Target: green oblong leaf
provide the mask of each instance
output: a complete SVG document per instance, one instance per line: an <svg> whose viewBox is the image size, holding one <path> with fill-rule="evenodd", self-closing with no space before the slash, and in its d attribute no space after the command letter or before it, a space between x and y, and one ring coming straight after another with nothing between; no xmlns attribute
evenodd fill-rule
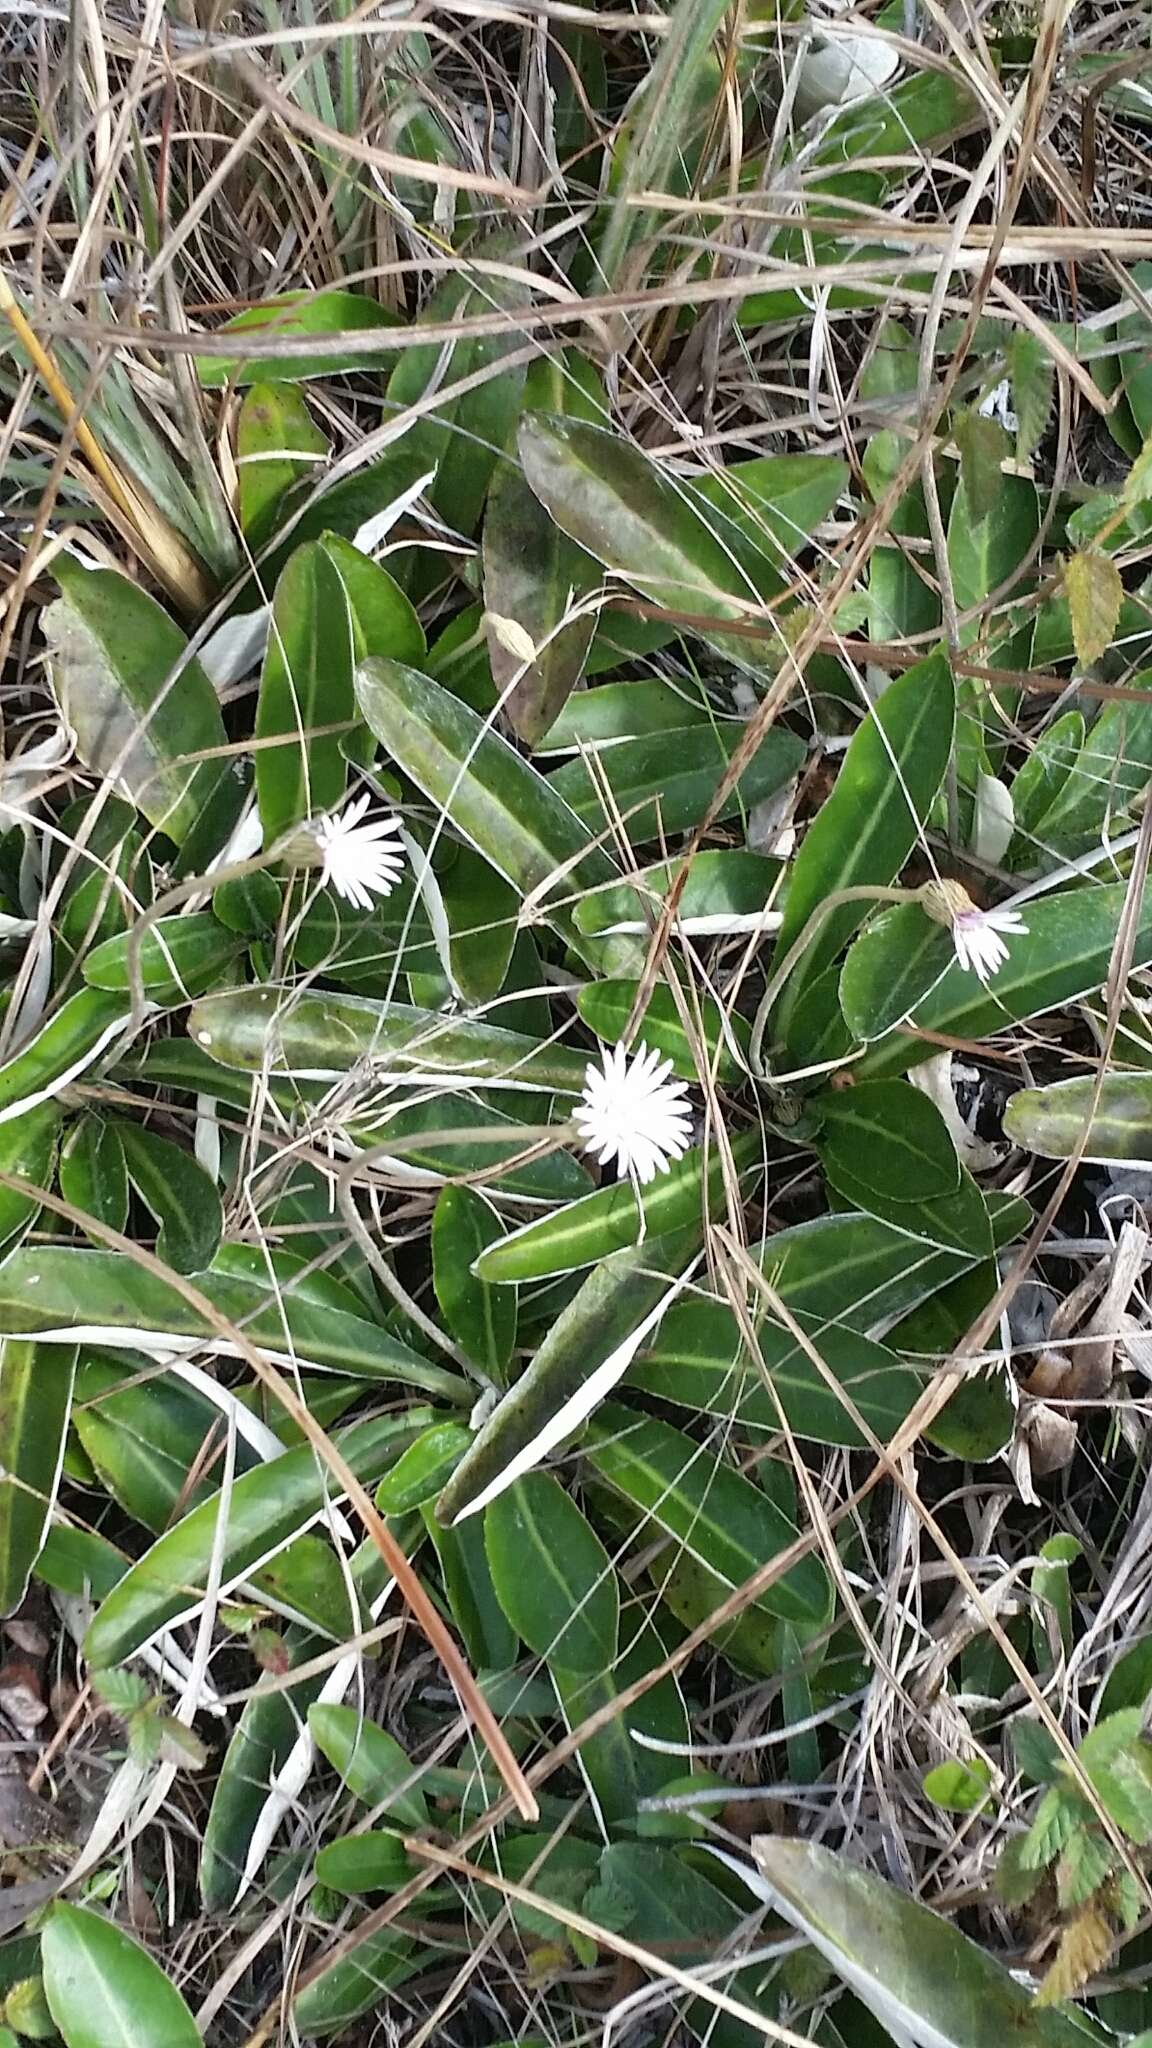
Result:
<svg viewBox="0 0 1152 2048"><path fill-rule="evenodd" d="M898 1356L858 1331L824 1323L810 1315L796 1318L829 1373L827 1379L799 1342L780 1324L764 1320L756 1333L771 1386L766 1385L757 1364L748 1355L734 1312L723 1302L693 1298L674 1303L628 1373L625 1384L692 1411L730 1419L741 1428L777 1434L780 1426L778 1402L795 1434L811 1441L857 1446L867 1442L838 1393L840 1387L876 1435L886 1442L907 1416L920 1393L922 1381Z"/></svg>
<svg viewBox="0 0 1152 2048"><path fill-rule="evenodd" d="M79 1210L117 1231L124 1232L128 1219L129 1197L127 1174L118 1124L89 1113L72 1127L61 1150L59 1173L60 1193Z"/></svg>
<svg viewBox="0 0 1152 2048"><path fill-rule="evenodd" d="M724 1167L718 1152L694 1148L640 1192L640 1198L629 1181L601 1188L554 1213L531 1222L486 1248L475 1262L477 1276L495 1285L533 1280L578 1270L650 1238L685 1229L702 1228L707 1214L721 1215L725 1198ZM738 1174L755 1173L761 1154L760 1138L752 1132L734 1141L731 1150Z"/></svg>
<svg viewBox="0 0 1152 2048"><path fill-rule="evenodd" d="M162 2048L202 2048L202 2037L182 1996L144 1948L114 1923L86 1908L58 1902L54 1905L41 1933L41 1961L46 1999L54 2020L68 2048Z"/></svg>
<svg viewBox="0 0 1152 2048"><path fill-rule="evenodd" d="M40 1213L41 1205L35 1190L50 1189L57 1152L60 1124L60 1110L51 1100L15 1116L6 1124L0 1124L0 1174L26 1184L24 1188L0 1184L0 1256L11 1250Z"/></svg>
<svg viewBox="0 0 1152 2048"><path fill-rule="evenodd" d="M127 788L139 810L191 857L201 848L213 853L238 813L243 791L229 759L196 759L202 752L227 752L227 737L215 691L201 665L188 654L185 636L148 592L112 570L87 571L66 556L58 556L52 569L65 594L40 615L48 644L53 685L66 721L76 734L79 757L90 771Z"/></svg>
<svg viewBox="0 0 1152 2048"><path fill-rule="evenodd" d="M486 635L493 678L513 730L531 748L548 732L583 671L597 620L593 609L571 618L575 601L599 581L599 566L552 521L541 518L539 505L517 465L506 461L497 471L488 494L482 542ZM557 364L547 356L528 367L526 398L532 406L552 402L558 412L596 413L596 400L585 388L589 373L581 359L569 350ZM518 624L536 650L535 659L527 665L505 645L497 620Z"/></svg>
<svg viewBox="0 0 1152 2048"><path fill-rule="evenodd" d="M21 1603L47 1531L59 1481L70 1412L77 1353L73 1347L44 1347L9 1339L0 1344L0 1614L10 1615Z"/></svg>
<svg viewBox="0 0 1152 2048"><path fill-rule="evenodd" d="M792 868L775 958L782 960L826 899L846 887L891 884L916 844L941 785L952 748L955 714L954 688L946 656L938 651L914 666L888 687L855 735L841 765L834 788L808 830ZM820 924L788 984L781 1009L785 1020L800 988L832 960L868 913L864 901L836 907Z"/></svg>
<svg viewBox="0 0 1152 2048"><path fill-rule="evenodd" d="M467 1077L488 1088L501 1083L578 1094L583 1087L587 1056L557 1044L539 1046L534 1039L483 1022L381 1000L335 994L293 996L288 1000L275 988L244 988L205 997L196 1004L189 1019L190 1037L221 1064L255 1072L286 1072L303 1078L330 1079L346 1074L361 1061L401 1073L431 1072Z"/></svg>
<svg viewBox="0 0 1152 2048"><path fill-rule="evenodd" d="M713 998L694 991L684 996L684 1005L699 1034L700 1058L694 1051L673 992L665 983L658 983L650 990L639 1026L638 1042L650 1046L672 1062L673 1073L692 1082L700 1080L702 1066L723 1085L739 1085L747 1074L747 1063L737 1055L747 1053L750 1032L746 1020L737 1014L727 1015ZM577 993L577 1008L582 1019L605 1043L618 1043L626 1032L641 984L635 980L607 979L588 983Z"/></svg>
<svg viewBox="0 0 1152 2048"><path fill-rule="evenodd" d="M348 766L342 749L357 721L353 684L354 655L350 608L332 560L318 542L306 542L291 555L276 584L255 720L255 780L265 844L270 845L297 822L338 806L345 790ZM334 725L345 730L319 732L318 728Z"/></svg>
<svg viewBox="0 0 1152 2048"><path fill-rule="evenodd" d="M288 386L263 381L252 386L240 407L236 429L239 516L246 543L256 553L275 531L282 501L297 482L314 475L329 450L329 442L317 425L302 394Z"/></svg>
<svg viewBox="0 0 1152 2048"><path fill-rule="evenodd" d="M220 1197L209 1175L184 1148L147 1127L125 1121L119 1127L123 1155L129 1179L158 1225L156 1254L179 1273L191 1274L208 1267L219 1245L223 1230L223 1212Z"/></svg>
<svg viewBox="0 0 1152 2048"><path fill-rule="evenodd" d="M533 1472L516 1481L485 1509L484 1539L497 1597L514 1628L534 1654L567 1670L595 1672L609 1669L616 1657L619 1616L619 1590L610 1557L587 1519L552 1474Z"/></svg>
<svg viewBox="0 0 1152 2048"><path fill-rule="evenodd" d="M917 1203L956 1192L961 1182L961 1164L940 1112L924 1093L901 1082L862 1082L840 1091L827 1090L819 1097L821 1128L817 1146L830 1180L844 1192L839 1175L890 1201Z"/></svg>
<svg viewBox="0 0 1152 2048"><path fill-rule="evenodd" d="M1073 2016L1042 2008L999 1960L919 1902L836 1853L814 1843L759 1836L752 1844L765 1885L763 1893L820 1952L886 2029L909 2042L931 2041L935 2048L1001 2048L1010 2039L1016 2048L1085 2048L1086 2033Z"/></svg>
<svg viewBox="0 0 1152 2048"><path fill-rule="evenodd" d="M125 996L88 988L75 991L0 1069L0 1125L14 1119L23 1120L61 1093L67 1086L115 1044L130 1023L130 1008Z"/></svg>
<svg viewBox="0 0 1152 2048"><path fill-rule="evenodd" d="M1007 1103L1003 1119L1005 1134L1016 1144L1048 1158L1068 1158L1083 1144L1083 1157L1089 1161L1141 1164L1152 1162L1152 1074L1106 1073L1101 1080L1091 1073L1041 1088L1019 1090Z"/></svg>
<svg viewBox="0 0 1152 2048"><path fill-rule="evenodd" d="M193 1611L202 1599L219 1534L221 1504L215 1495L163 1534L139 1562L134 1564L103 1601L88 1630L85 1655L97 1670L121 1663L176 1618ZM308 1444L241 1475L232 1486L223 1541L223 1581L229 1585L286 1546L318 1515L332 1494L331 1480ZM366 1485L374 1483L399 1450L433 1419L429 1409L355 1423L332 1439L355 1474Z"/></svg>
<svg viewBox="0 0 1152 2048"><path fill-rule="evenodd" d="M518 1300L514 1290L494 1287L473 1273L473 1265L485 1248L504 1234L502 1224L482 1195L475 1190L463 1185L442 1188L433 1216L431 1236L434 1287L440 1311L452 1335L481 1370L499 1382L505 1377L515 1344Z"/></svg>
<svg viewBox="0 0 1152 2048"><path fill-rule="evenodd" d="M775 893L782 869L781 862L736 848L704 850L693 855L679 901L677 928L688 935L707 936L765 930L764 914ZM661 863L641 872L632 883L614 883L582 898L576 909L577 925L590 936L622 929L646 936L658 917L669 889L682 880L683 861ZM603 691L583 693L592 702Z"/></svg>
<svg viewBox="0 0 1152 2048"><path fill-rule="evenodd" d="M132 993L137 975L142 991L149 1001L172 1006L184 1005L214 983L243 950L243 938L219 922L210 912L192 913L159 920L139 935L129 931L111 936L92 949L82 960L83 979L93 988L113 992Z"/></svg>
<svg viewBox="0 0 1152 2048"><path fill-rule="evenodd" d="M597 1475L645 1511L654 1526L671 1536L732 1591L797 1539L796 1527L765 1493L679 1430L610 1401L590 1420L585 1454ZM760 1595L757 1604L777 1617L807 1626L820 1625L827 1617L832 1592L824 1566L816 1556L802 1559Z"/></svg>
<svg viewBox="0 0 1152 2048"><path fill-rule="evenodd" d="M333 288L317 291L281 294L236 315L217 331L220 336L235 337L238 351L243 349L245 336L276 336L286 340L317 336L329 337L333 344L331 352L245 355L241 353L204 355L196 358L196 369L202 385L213 390L228 384L281 383L333 376L342 371L360 371L389 363L397 352L387 344L387 330L402 324L398 316L362 293ZM379 331L380 345L341 350L336 343L339 335Z"/></svg>
<svg viewBox="0 0 1152 2048"><path fill-rule="evenodd" d="M581 956L604 971L639 972L641 964L634 941L594 942L579 934L567 903L582 892L616 878L614 866L558 792L468 707L427 676L399 662L376 660L365 661L356 672L356 691L361 711L371 730L401 768L431 800L444 808L456 828L524 896L540 894L542 911Z"/></svg>
<svg viewBox="0 0 1152 2048"><path fill-rule="evenodd" d="M275 1260L271 1272L252 1259L250 1247L223 1247L212 1270L194 1281L213 1306L274 1358L373 1380L400 1380L455 1403L468 1398L468 1383L410 1350L377 1324L350 1310L344 1289L299 1279L291 1261ZM15 1249L0 1265L0 1334L66 1340L69 1332L115 1348L134 1348L139 1329L170 1339L173 1349L194 1348L208 1339L225 1352L228 1347L176 1286L140 1266L130 1255L54 1244Z"/></svg>
<svg viewBox="0 0 1152 2048"><path fill-rule="evenodd" d="M427 1801L418 1783L408 1783L420 1774L396 1738L352 1707L318 1701L308 1709L308 1727L318 1747L332 1764L352 1794L367 1805L383 1807L409 1828L420 1829L428 1824Z"/></svg>
<svg viewBox="0 0 1152 2048"><path fill-rule="evenodd" d="M388 1892L399 1890L415 1873L416 1865L403 1846L399 1832L385 1829L373 1829L327 1843L317 1854L315 1868L316 1881L332 1890L351 1896L381 1891Z"/></svg>
<svg viewBox="0 0 1152 2048"><path fill-rule="evenodd" d="M578 758L551 773L549 783L593 831L602 831L618 813L633 844L694 829L708 813L717 787L744 735L744 727L704 727L620 742L597 753L594 764ZM804 757L804 742L787 730L777 726L768 733L718 813L718 823L772 796L795 775Z"/></svg>
<svg viewBox="0 0 1152 2048"><path fill-rule="evenodd" d="M689 1230L621 1252L598 1263L547 1331L532 1360L477 1433L437 1501L437 1520L447 1524L466 1511L529 1449L580 1392L594 1372L614 1355L669 1291L670 1277L685 1267L698 1241L698 1232Z"/></svg>
<svg viewBox="0 0 1152 2048"><path fill-rule="evenodd" d="M970 1040L982 1039L1103 987L1128 891L1123 883L1082 886L1022 905L1027 933L1011 935L1009 957L986 987L952 958L907 1013L909 1022L916 1030ZM871 1044L853 1071L861 1078L901 1072L936 1053L932 1040L893 1031ZM1138 969L1152 961L1152 892L1146 892L1135 932L1132 965ZM912 934L920 927L886 920L877 947L890 957L906 933ZM875 953L868 963L869 986L875 988L879 961ZM930 921L914 906L900 906L923 926ZM925 964L936 968L940 955L934 951ZM857 943L860 947L873 935L868 932Z"/></svg>

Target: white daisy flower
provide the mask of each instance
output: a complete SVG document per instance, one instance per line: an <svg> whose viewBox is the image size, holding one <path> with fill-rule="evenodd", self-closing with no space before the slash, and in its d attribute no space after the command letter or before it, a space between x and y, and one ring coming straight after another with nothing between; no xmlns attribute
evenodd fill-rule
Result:
<svg viewBox="0 0 1152 2048"><path fill-rule="evenodd" d="M977 906L960 883L950 878L927 884L921 892L921 902L928 915L950 929L957 963L963 970L973 972L985 987L1007 960L1010 950L1005 936L1026 935L1028 929L1019 912L1007 907L984 911Z"/></svg>
<svg viewBox="0 0 1152 2048"><path fill-rule="evenodd" d="M399 820L391 813L368 824L361 823L372 799L366 791L339 814L325 816L314 827L322 865L321 882L358 910L371 910L374 897L388 897L403 874L404 854L397 838L401 830Z"/></svg>
<svg viewBox="0 0 1152 2048"><path fill-rule="evenodd" d="M620 1171L647 1185L687 1150L692 1132L685 1082L668 1079L673 1065L641 1043L630 1060L622 1045L602 1049L602 1065L588 1064L581 1100L573 1115L585 1151L593 1153L603 1165L614 1158Z"/></svg>

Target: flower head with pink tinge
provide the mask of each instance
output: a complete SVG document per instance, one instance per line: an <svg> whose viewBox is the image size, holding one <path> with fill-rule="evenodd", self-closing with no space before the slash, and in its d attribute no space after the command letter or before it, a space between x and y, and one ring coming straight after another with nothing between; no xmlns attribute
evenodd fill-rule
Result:
<svg viewBox="0 0 1152 2048"><path fill-rule="evenodd" d="M1026 935L1028 928L1018 912L1009 907L982 910L972 900L961 884L949 878L927 884L920 892L920 900L929 916L950 929L957 964L966 971L972 971L985 987L1008 959L1010 950L1005 937Z"/></svg>

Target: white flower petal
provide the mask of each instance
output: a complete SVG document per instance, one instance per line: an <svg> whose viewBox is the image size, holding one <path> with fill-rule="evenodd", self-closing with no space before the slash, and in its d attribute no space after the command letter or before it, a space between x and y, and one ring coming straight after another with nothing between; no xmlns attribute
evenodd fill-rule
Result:
<svg viewBox="0 0 1152 2048"><path fill-rule="evenodd" d="M622 1045L603 1049L600 1067L591 1062L586 1069L584 1092L572 1118L585 1148L603 1164L614 1159L621 1173L633 1175L646 1186L686 1151L691 1137L691 1115L686 1082L671 1077L671 1060L661 1058L659 1051L641 1044L630 1061Z"/></svg>
<svg viewBox="0 0 1152 2048"><path fill-rule="evenodd" d="M398 820L390 815L365 824L361 823L371 802L370 793L364 792L338 815L322 818L315 830L322 859L321 885L330 887L357 910L371 910L374 896L388 897L403 873L404 856L399 837L401 828Z"/></svg>

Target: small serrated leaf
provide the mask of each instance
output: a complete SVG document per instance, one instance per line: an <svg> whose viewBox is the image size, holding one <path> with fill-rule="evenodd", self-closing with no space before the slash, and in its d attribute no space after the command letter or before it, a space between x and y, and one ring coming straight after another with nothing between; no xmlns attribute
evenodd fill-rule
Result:
<svg viewBox="0 0 1152 2048"><path fill-rule="evenodd" d="M1113 1932L1105 1916L1094 1908L1087 1908L1063 1929L1056 1956L1036 1994L1036 2004L1043 2006L1055 2006L1074 1996L1107 1961L1115 1944Z"/></svg>
<svg viewBox="0 0 1152 2048"><path fill-rule="evenodd" d="M1060 1908L1065 1912L1086 1904L1105 1882L1111 1872L1115 1858L1111 1845L1100 1831L1087 1825L1076 1828L1070 1836L1056 1866L1057 1897Z"/></svg>
<svg viewBox="0 0 1152 2048"><path fill-rule="evenodd" d="M1111 644L1120 614L1124 592L1119 570L1112 558L1096 550L1081 550L1068 559L1064 578L1076 654L1081 664L1087 666L1098 660Z"/></svg>
<svg viewBox="0 0 1152 2048"><path fill-rule="evenodd" d="M1008 436L995 420L971 411L962 416L954 425L953 436L960 455L960 470L967 506L974 523L979 526L991 513L1003 486L1002 462L1009 452Z"/></svg>
<svg viewBox="0 0 1152 2048"><path fill-rule="evenodd" d="M1035 450L1046 428L1052 405L1055 378L1053 358L1038 338L1025 330L1017 330L1008 346L1008 367L1014 407L1017 417L1016 457L1018 462L1026 463Z"/></svg>
<svg viewBox="0 0 1152 2048"><path fill-rule="evenodd" d="M996 1873L996 1890L1003 1903L1011 1908L1018 1908L1027 1904L1035 1895L1044 1881L1045 1870L1025 1863L1023 1853L1028 1838L1025 1834L1010 1838L1004 1849Z"/></svg>
<svg viewBox="0 0 1152 2048"><path fill-rule="evenodd" d="M1021 1844L1019 1855L1021 1868L1040 1870L1051 1864L1060 1853L1084 1814L1084 1808L1079 1796L1060 1786L1054 1786L1044 1796L1030 1827Z"/></svg>
<svg viewBox="0 0 1152 2048"><path fill-rule="evenodd" d="M1152 432L1145 439L1124 483L1121 494L1121 501L1126 508L1133 508L1152 496Z"/></svg>
<svg viewBox="0 0 1152 2048"><path fill-rule="evenodd" d="M126 1668L111 1667L94 1673L91 1680L93 1688L106 1707L119 1716L125 1717L147 1706L153 1696L150 1687L139 1674Z"/></svg>

